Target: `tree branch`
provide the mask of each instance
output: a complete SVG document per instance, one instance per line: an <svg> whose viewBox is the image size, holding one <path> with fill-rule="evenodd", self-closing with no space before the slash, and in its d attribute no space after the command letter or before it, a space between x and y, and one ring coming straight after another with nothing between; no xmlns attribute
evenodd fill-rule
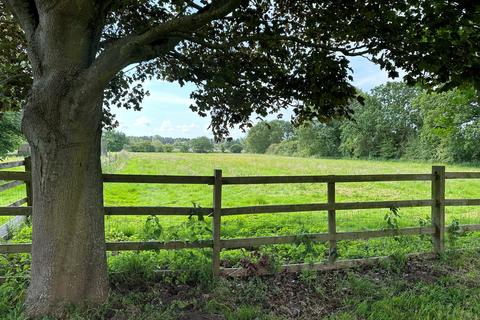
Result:
<svg viewBox="0 0 480 320"><path fill-rule="evenodd" d="M185 39L173 34L176 32L182 32L188 34L193 32L202 26L214 20L223 18L240 6L243 0L218 0L212 2L208 8L202 11L191 15L174 18L143 33L138 35L130 35L112 42L108 46L97 58L90 68L79 78L86 84L91 87L102 88L121 70L125 67L131 64L152 59L172 49L180 42Z"/></svg>
<svg viewBox="0 0 480 320"><path fill-rule="evenodd" d="M371 52L368 50L359 50L367 48L367 46L363 45L352 47L348 47L344 44L330 45L326 45L319 42L311 41L306 41L294 36L280 35L273 35L262 33L246 36L237 37L227 42L229 43L218 43L208 42L200 37L195 37L194 35L178 32L180 33L175 33L177 36L182 37L186 40L203 46L207 48L218 50L229 50L232 46L237 45L243 42L252 41L272 41L276 42L283 41L289 42L288 41L297 43L306 47L313 47L332 52L339 52L346 56L361 56Z"/></svg>

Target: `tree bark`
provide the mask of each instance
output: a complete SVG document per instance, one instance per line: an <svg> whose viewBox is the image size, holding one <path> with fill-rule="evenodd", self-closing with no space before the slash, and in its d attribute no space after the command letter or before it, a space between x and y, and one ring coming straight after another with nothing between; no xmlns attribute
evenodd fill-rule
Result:
<svg viewBox="0 0 480 320"><path fill-rule="evenodd" d="M32 168L33 212L31 281L26 300L26 311L29 316L52 314L69 304L100 303L104 302L108 294L108 286L104 229L103 192L100 157L101 123L101 97L81 99L82 93L66 94L54 87L46 92L34 89L35 103L30 102L24 113L23 128L32 147Z"/></svg>

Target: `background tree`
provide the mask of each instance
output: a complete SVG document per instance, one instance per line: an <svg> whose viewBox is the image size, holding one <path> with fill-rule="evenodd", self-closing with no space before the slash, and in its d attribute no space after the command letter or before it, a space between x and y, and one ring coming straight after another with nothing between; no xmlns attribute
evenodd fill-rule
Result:
<svg viewBox="0 0 480 320"><path fill-rule="evenodd" d="M11 14L7 14L8 10L4 2L0 1L0 31L2 34L2 40L0 40L0 112L9 111L17 111L21 109L24 104L32 82L30 65L27 56L27 44L22 29Z"/></svg>
<svg viewBox="0 0 480 320"><path fill-rule="evenodd" d="M190 151L190 147L188 143L189 142L179 142L175 144L175 148L180 152L182 153L186 153Z"/></svg>
<svg viewBox="0 0 480 320"><path fill-rule="evenodd" d="M450 162L476 162L480 160L480 115L479 98L477 92L472 88L461 90L457 89L442 93L422 93L414 102L415 106L421 114L423 122L417 139L411 149L410 156L411 158Z"/></svg>
<svg viewBox="0 0 480 320"><path fill-rule="evenodd" d="M101 171L99 156L102 124L113 125L111 106L124 106L137 109L146 93L140 82L153 78L194 84L198 88L191 94L195 103L191 108L202 116L212 115L211 128L217 137L225 136L233 125L250 126L250 116L254 113L261 118L291 106L295 123L313 119L321 120L350 115L349 101L358 97L349 72L348 56L367 55L395 77L398 66L406 71L406 81L449 87L470 83L479 86L479 6L476 2L408 1L385 0L373 3L350 1L339 6L337 1L206 0L202 1L135 1L87 0L78 2L38 0L1 0L10 10L0 10L2 31L14 15L18 24L0 39L0 47L10 47L7 65L25 66L33 80L30 86L18 94L19 101L26 100L22 128L32 148L33 223L31 280L26 302L28 315L45 315L64 303L103 302L108 292L106 265ZM23 29L22 37L12 36L18 25Z"/></svg>
<svg viewBox="0 0 480 320"><path fill-rule="evenodd" d="M341 132L340 123L337 121L333 121L332 123L326 124L315 122L299 127L296 131L296 138L298 141L298 149L301 154L305 156L335 157L340 156Z"/></svg>
<svg viewBox="0 0 480 320"><path fill-rule="evenodd" d="M167 144L163 146L163 148L164 152L170 153L174 151L174 148L172 144Z"/></svg>
<svg viewBox="0 0 480 320"><path fill-rule="evenodd" d="M237 153L237 154L242 152L243 150L243 149L242 145L238 144L234 144L232 145L231 145L229 149L231 153Z"/></svg>
<svg viewBox="0 0 480 320"><path fill-rule="evenodd" d="M8 153L16 150L20 144L24 141L20 129L21 115L16 112L6 112L4 113L0 113L0 159L3 159Z"/></svg>
<svg viewBox="0 0 480 320"><path fill-rule="evenodd" d="M413 99L419 94L419 90L415 88L406 86L404 83L396 83L393 82L373 88L370 95L365 95L365 102L363 106L357 104L351 105L355 111L355 115L352 122L344 122L342 125L341 140L341 147L343 154L354 157L379 158L393 159L402 157L405 153L408 142L416 136L421 125L420 113L412 105Z"/></svg>
<svg viewBox="0 0 480 320"><path fill-rule="evenodd" d="M128 148L130 150L128 151L137 152L154 152L156 151L155 147L152 143L151 141L144 141L140 140L142 141L137 141L130 144Z"/></svg>
<svg viewBox="0 0 480 320"><path fill-rule="evenodd" d="M279 143L290 135L292 134L292 126L288 122L280 120L272 120L274 121L267 122L263 121L258 123L249 130L245 143L246 145L246 151L254 153L265 153L270 145Z"/></svg>
<svg viewBox="0 0 480 320"><path fill-rule="evenodd" d="M154 152L163 152L165 151L164 147L164 143L163 145L159 140L154 140L152 143L152 144L154 148Z"/></svg>
<svg viewBox="0 0 480 320"><path fill-rule="evenodd" d="M103 138L106 144L107 148L108 151L113 152L118 152L122 150L128 144L128 140L125 134L121 132L115 131L108 131L104 133Z"/></svg>
<svg viewBox="0 0 480 320"><path fill-rule="evenodd" d="M195 138L190 141L190 145L194 153L205 153L212 152L214 148L213 142L207 137L204 136L202 137Z"/></svg>

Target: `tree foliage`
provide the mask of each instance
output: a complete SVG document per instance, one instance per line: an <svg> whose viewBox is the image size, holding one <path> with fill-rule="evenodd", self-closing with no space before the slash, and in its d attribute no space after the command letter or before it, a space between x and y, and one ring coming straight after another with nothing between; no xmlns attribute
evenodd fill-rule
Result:
<svg viewBox="0 0 480 320"><path fill-rule="evenodd" d="M326 157L334 157L396 159L402 158L451 162L480 162L480 112L478 92L473 88L457 89L435 94L415 87L409 87L404 83L389 83L375 88L369 93L364 93L365 101L364 106L354 103L351 107L355 112L352 121L333 121L328 124L314 122L298 127L289 138L272 144L268 147L267 152L275 154Z"/></svg>
<svg viewBox="0 0 480 320"><path fill-rule="evenodd" d="M425 93L421 94L414 102L419 111L423 120L423 125L417 138L410 151L409 157L420 159L430 159L439 161L456 162L480 162L480 109L478 93L471 88L464 90L457 89L442 93L429 94Z"/></svg>
<svg viewBox="0 0 480 320"><path fill-rule="evenodd" d="M0 1L0 31L2 35L0 39L0 112L16 110L20 110L26 99L29 90L31 86L31 74L30 65L28 61L26 49L27 45L23 32L19 25L12 16L8 12L5 3Z"/></svg>
<svg viewBox="0 0 480 320"><path fill-rule="evenodd" d="M395 158L399 158L405 153L405 149L409 140L416 136L420 127L421 121L419 111L414 108L412 104L415 97L419 94L419 90L413 87L409 87L402 83L390 83L374 88L370 94L366 96L366 101L364 107L356 104L351 107L355 110L354 122L345 122L342 126L342 139L341 148L344 155L355 157L373 158L380 157L390 159Z"/></svg>
<svg viewBox="0 0 480 320"><path fill-rule="evenodd" d="M200 137L192 139L190 143L192 150L196 153L205 153L212 152L214 148L213 142L209 138L204 136L205 137Z"/></svg>
<svg viewBox="0 0 480 320"><path fill-rule="evenodd" d="M292 126L288 122L280 120L274 120L269 122L263 121L258 123L249 130L248 133L245 144L246 144L246 151L253 153L265 153L269 146L273 144L279 143L283 140L287 138L292 132Z"/></svg>
<svg viewBox="0 0 480 320"><path fill-rule="evenodd" d="M20 130L20 123L21 115L16 112L6 112L0 115L0 159L3 159L7 154L7 153L15 151L20 144L22 143L23 139Z"/></svg>
<svg viewBox="0 0 480 320"><path fill-rule="evenodd" d="M340 136L341 131L340 126L340 122L334 120L333 122L326 124L315 122L306 124L300 127L296 131L296 137L298 141L298 149L301 154L305 156L336 157L340 155L340 145L341 141Z"/></svg>
<svg viewBox="0 0 480 320"><path fill-rule="evenodd" d="M465 1L407 1L387 0L371 3L360 1L345 1L341 6L335 1L206 0L202 1L85 1L85 7L59 6L54 9L83 17L96 27L88 49L92 59L78 74L92 80L91 86L101 86L104 93L104 112L107 126L115 125L112 107L140 108L141 101L148 93L142 86L143 81L154 78L195 84L198 88L192 94L195 104L190 107L201 116L212 115L212 129L217 136L225 136L233 125L251 126L250 115L254 113L261 117L280 112L288 106L294 110L294 123L314 119L322 121L335 117L351 115L350 100L362 98L352 86L348 58L352 56L368 56L395 78L398 67L406 71L405 79L409 83L421 82L433 88L446 89L468 83L479 87L479 3ZM1 110L19 107L25 100L33 72L42 68L39 59L31 50L27 60L27 47L33 48L38 40L35 31L42 25L38 15L45 13L45 7L32 1L3 0L0 12L0 29L5 36L0 39L0 85L2 97ZM17 18L17 24L9 12L13 12Z"/></svg>
<svg viewBox="0 0 480 320"><path fill-rule="evenodd" d="M116 131L108 131L104 133L103 138L106 144L107 150L113 152L118 152L124 149L124 147L128 144L128 140L126 135L124 133Z"/></svg>
<svg viewBox="0 0 480 320"><path fill-rule="evenodd" d="M237 143L238 144L234 144L230 146L230 149L229 147L230 152L235 153L241 153L243 151L243 147L242 145Z"/></svg>

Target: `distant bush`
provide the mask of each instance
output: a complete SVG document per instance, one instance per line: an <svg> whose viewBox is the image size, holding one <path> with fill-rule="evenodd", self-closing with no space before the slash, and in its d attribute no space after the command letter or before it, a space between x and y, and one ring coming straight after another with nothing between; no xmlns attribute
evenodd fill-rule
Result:
<svg viewBox="0 0 480 320"><path fill-rule="evenodd" d="M143 141L129 145L129 151L136 152L154 152L156 151L155 148L151 142Z"/></svg>
<svg viewBox="0 0 480 320"><path fill-rule="evenodd" d="M230 147L230 151L233 153L241 153L243 151L243 147L239 144L235 144Z"/></svg>
<svg viewBox="0 0 480 320"><path fill-rule="evenodd" d="M128 143L128 139L124 133L115 131L108 131L104 133L102 138L106 145L107 151L112 152L118 152L122 150Z"/></svg>
<svg viewBox="0 0 480 320"><path fill-rule="evenodd" d="M156 152L164 152L165 150L164 151L164 146L161 142L157 141L154 141L153 144L155 151Z"/></svg>
<svg viewBox="0 0 480 320"><path fill-rule="evenodd" d="M194 152L197 153L205 153L212 152L214 148L214 146L212 142L209 138L205 137L200 137L191 140L191 146Z"/></svg>
<svg viewBox="0 0 480 320"><path fill-rule="evenodd" d="M247 151L253 153L265 153L270 145L279 143L283 140L289 138L293 132L293 129L291 124L285 121L279 120L274 120L269 122L263 121L258 123L249 130L247 137L245 142Z"/></svg>
<svg viewBox="0 0 480 320"><path fill-rule="evenodd" d="M169 144L167 144L163 146L164 152L170 153L173 152L174 148L173 145Z"/></svg>
<svg viewBox="0 0 480 320"><path fill-rule="evenodd" d="M188 143L186 142L180 142L182 143L177 143L176 142L175 147L179 152L186 153L190 151L190 147Z"/></svg>
<svg viewBox="0 0 480 320"><path fill-rule="evenodd" d="M278 155L283 155L290 156L297 155L298 153L298 141L296 140L289 140L285 141L282 141L282 142L270 145L266 153Z"/></svg>

